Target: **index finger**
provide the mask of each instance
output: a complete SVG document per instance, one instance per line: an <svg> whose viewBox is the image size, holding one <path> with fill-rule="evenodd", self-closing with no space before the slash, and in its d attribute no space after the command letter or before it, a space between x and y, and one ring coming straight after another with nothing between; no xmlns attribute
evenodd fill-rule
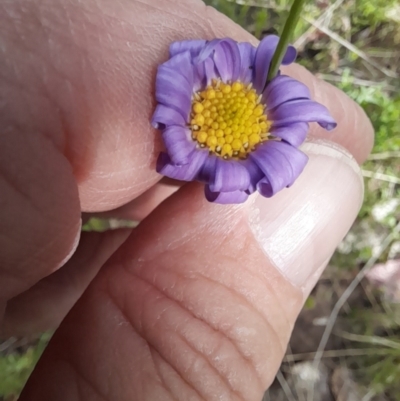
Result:
<svg viewBox="0 0 400 401"><path fill-rule="evenodd" d="M154 160L161 146L159 136L148 124L154 108L153 94L155 70L167 57L168 47L172 41L193 38L231 37L236 40L256 42L252 36L230 20L198 1L163 1L151 0L144 3L123 0L111 2L105 1L34 1L27 3L22 0L4 4L7 13L18 16L7 21L7 43L14 45L9 54L19 66L19 71L8 69L9 80L18 82L19 87L28 88L36 98L47 96L49 111L42 105L34 108L28 127L40 122L41 130L49 130L52 141L61 142L61 133L50 129L56 117L60 129L64 128L64 152L73 167L79 190L82 209L86 211L101 211L117 207L138 195L157 181L158 177L154 170ZM342 131L353 131L353 137L325 133L312 129L313 136L324 136L348 148L359 161L366 157L372 142L372 129L364 113L347 97L332 86L318 80L300 66L288 68L288 73L305 82L313 92L315 99L327 106L342 127ZM20 109L22 103L26 103L17 92L15 104ZM29 70L38 74L22 74ZM27 51L34 56L27 59ZM33 109L31 101L28 108Z"/></svg>
<svg viewBox="0 0 400 401"><path fill-rule="evenodd" d="M2 211L2 228L5 234L0 237L0 249L7 249L3 263L3 282L9 296L23 290L64 263L71 255L79 237L81 211L101 211L113 209L135 198L160 179L154 168L156 156L161 148L160 135L150 127L149 120L154 108L153 96L155 71L159 63L167 58L169 44L176 39L230 37L238 41L256 41L251 35L222 15L197 0L164 1L150 0L146 2L95 0L80 1L44 0L16 0L12 2L2 0L0 4L2 21L0 89L7 100L2 110L0 122L7 145L0 161L0 170L7 179L0 183L0 190L6 206ZM315 79L301 67L293 66L289 73L306 82L314 94L314 98L328 107L338 122L338 129L330 135L313 127L310 135L332 140L346 147L360 162L365 158L372 144L372 129L364 113L348 98L336 89Z"/></svg>

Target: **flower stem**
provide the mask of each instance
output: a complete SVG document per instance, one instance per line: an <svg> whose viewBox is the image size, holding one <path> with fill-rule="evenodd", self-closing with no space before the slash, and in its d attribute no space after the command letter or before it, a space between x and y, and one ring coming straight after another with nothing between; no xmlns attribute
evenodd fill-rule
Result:
<svg viewBox="0 0 400 401"><path fill-rule="evenodd" d="M271 81L277 74L285 53L297 24L304 4L306 0L294 0L287 19L284 26L279 42L273 57L271 63L267 78L267 83Z"/></svg>

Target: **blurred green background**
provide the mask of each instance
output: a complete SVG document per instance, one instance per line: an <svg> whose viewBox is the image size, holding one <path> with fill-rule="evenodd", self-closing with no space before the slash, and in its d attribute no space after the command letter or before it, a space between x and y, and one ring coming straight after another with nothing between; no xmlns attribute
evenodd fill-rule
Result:
<svg viewBox="0 0 400 401"><path fill-rule="evenodd" d="M356 223L337 251L324 275L308 300L295 328L287 355L282 365L276 382L265 396L265 400L351 400L400 400L400 272L400 263L392 262L400 259L400 237L399 232L400 206L400 4L397 0L319 0L307 4L295 33L295 44L299 51L298 61L317 75L342 89L362 106L371 119L376 131L376 141L372 156L363 166L365 181L365 201ZM16 400L21 389L49 339L50 334L44 334L38 339L3 339L0 345L0 400ZM207 0L207 4L216 8L260 39L268 33L279 33L287 16L291 0L261 0L249 1ZM350 294L334 323L332 335L323 350L321 363L317 366L313 363L320 340L331 312L339 298L346 291ZM384 272L389 269L387 261L392 261L391 276L386 281L364 278L354 290L348 290L350 284L359 272L372 267L371 273L379 262ZM91 230L102 230L108 227L108 222L93 220L85 228ZM318 370L318 379L305 378L304 372L312 372ZM312 380L315 387L313 399L306 390Z"/></svg>

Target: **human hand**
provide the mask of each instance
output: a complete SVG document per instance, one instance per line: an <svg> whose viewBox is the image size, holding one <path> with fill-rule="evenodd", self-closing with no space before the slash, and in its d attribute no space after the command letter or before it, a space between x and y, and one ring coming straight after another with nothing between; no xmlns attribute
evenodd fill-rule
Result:
<svg viewBox="0 0 400 401"><path fill-rule="evenodd" d="M309 86L316 100L328 106L339 126L332 134L312 126L309 136L311 142L303 147L311 159L295 185L270 199L253 197L245 205L223 206L206 203L200 184L185 185L167 200L162 202L175 188L159 184L153 165L161 147L160 134L151 129L149 121L154 108L154 78L157 65L166 59L170 42L190 38L231 37L236 40L256 42L253 38L226 18L196 0L165 1L93 0L1 0L1 146L0 155L1 232L0 309L4 310L3 336L43 330L57 325L95 275L95 279L60 326L23 393L20 400L72 400L76 399L139 400L200 399L259 400L277 371L298 312L334 250L353 222L362 201L362 180L356 163L344 149L362 163L372 146L372 127L360 108L338 90L318 80L298 65L284 70ZM130 236L126 229L103 234L83 234L76 252L82 212L102 212L121 217L146 218Z"/></svg>

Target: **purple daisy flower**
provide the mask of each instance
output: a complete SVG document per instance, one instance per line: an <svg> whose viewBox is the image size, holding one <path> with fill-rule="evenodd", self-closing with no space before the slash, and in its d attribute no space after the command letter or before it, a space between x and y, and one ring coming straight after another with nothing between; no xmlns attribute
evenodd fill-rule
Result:
<svg viewBox="0 0 400 401"><path fill-rule="evenodd" d="M161 130L166 152L161 153L157 162L157 172L178 180L189 181L196 180L205 183L205 196L209 201L226 204L243 202L256 190L265 197L270 197L282 189L293 184L304 168L308 158L298 148L306 138L309 122L316 122L328 131L337 125L324 106L312 100L308 88L291 77L279 74L264 88L269 67L280 38L272 35L263 39L257 48L248 43L238 43L228 38L209 41L201 40L191 40L171 43L169 60L159 66L156 81L156 99L158 103L152 119L152 126ZM289 45L282 63L287 66L296 59L296 50Z"/></svg>

